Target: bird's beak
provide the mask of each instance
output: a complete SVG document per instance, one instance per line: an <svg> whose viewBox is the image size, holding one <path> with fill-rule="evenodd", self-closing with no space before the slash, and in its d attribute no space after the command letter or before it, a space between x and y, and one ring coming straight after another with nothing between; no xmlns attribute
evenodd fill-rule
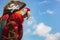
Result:
<svg viewBox="0 0 60 40"><path fill-rule="evenodd" d="M30 11L28 11L27 14L27 19L30 18Z"/></svg>

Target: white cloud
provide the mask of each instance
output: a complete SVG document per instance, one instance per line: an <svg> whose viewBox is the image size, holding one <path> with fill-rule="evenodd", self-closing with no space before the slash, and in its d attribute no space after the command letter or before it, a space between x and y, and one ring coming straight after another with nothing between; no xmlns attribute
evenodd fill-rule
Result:
<svg viewBox="0 0 60 40"><path fill-rule="evenodd" d="M60 33L57 33L53 34L49 34L46 36L46 40L58 40L56 39L60 38Z"/></svg>
<svg viewBox="0 0 60 40"><path fill-rule="evenodd" d="M39 2L39 4L43 4L49 2L45 0L46 1Z"/></svg>
<svg viewBox="0 0 60 40"><path fill-rule="evenodd" d="M57 32L54 34L50 34L50 33L52 29L51 27L46 25L43 23L39 23L36 27L34 32L32 33L35 35L37 35L42 36L46 38L45 40L58 40L59 37L60 39L60 33L58 32Z"/></svg>
<svg viewBox="0 0 60 40"><path fill-rule="evenodd" d="M38 11L39 15L51 14L52 16L52 14L56 14L56 12L57 11L53 10L48 9L48 10L41 12L41 10Z"/></svg>
<svg viewBox="0 0 60 40"><path fill-rule="evenodd" d="M47 10L46 12L49 14L53 14L56 13L52 10Z"/></svg>
<svg viewBox="0 0 60 40"><path fill-rule="evenodd" d="M48 26L43 23L40 23L40 25L39 23L35 29L34 34L37 34L41 36L47 36L45 35L49 34L50 30L51 32L51 27Z"/></svg>
<svg viewBox="0 0 60 40"><path fill-rule="evenodd" d="M57 37L56 39L55 35L51 34L49 34L46 36L46 40L57 40Z"/></svg>

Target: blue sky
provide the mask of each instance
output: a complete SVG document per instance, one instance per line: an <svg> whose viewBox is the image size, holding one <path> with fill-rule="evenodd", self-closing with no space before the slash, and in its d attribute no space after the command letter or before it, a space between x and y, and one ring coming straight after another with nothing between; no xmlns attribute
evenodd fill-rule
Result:
<svg viewBox="0 0 60 40"><path fill-rule="evenodd" d="M23 26L24 30L23 29L24 33L23 31L23 36L22 40L60 40L59 37L60 39L60 0L19 0L24 2L28 5L25 6L31 9L31 18L30 16L29 20L26 20L25 18L25 22L23 24L24 28ZM10 0L4 0L0 1L0 16L1 16L3 12L3 9L4 5Z"/></svg>

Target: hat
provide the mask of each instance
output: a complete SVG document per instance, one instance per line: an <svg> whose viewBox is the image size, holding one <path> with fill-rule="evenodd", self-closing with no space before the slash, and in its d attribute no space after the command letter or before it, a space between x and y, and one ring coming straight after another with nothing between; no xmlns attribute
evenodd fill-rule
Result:
<svg viewBox="0 0 60 40"><path fill-rule="evenodd" d="M26 6L27 5L23 2L17 1L12 1L8 3L4 8L4 13L12 13L16 11L20 10Z"/></svg>

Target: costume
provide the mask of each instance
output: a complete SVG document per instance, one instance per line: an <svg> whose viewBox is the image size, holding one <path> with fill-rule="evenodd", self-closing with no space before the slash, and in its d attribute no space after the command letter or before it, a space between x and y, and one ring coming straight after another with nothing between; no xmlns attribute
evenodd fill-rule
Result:
<svg viewBox="0 0 60 40"><path fill-rule="evenodd" d="M23 25L22 25L24 21L24 15L21 14L23 13L19 10L25 7L25 3L19 2L13 2L11 3L13 4L9 3L9 7L7 6L8 7L4 9L4 10L5 15L4 13L2 17L3 19L6 14L10 15L9 16L9 18L7 15L7 19L8 18L5 26L4 27L2 34L3 35L6 37L8 37L9 33L12 33L8 31L11 30L9 31L13 31L13 35L15 32L15 36L16 35L18 39L16 40L21 40L23 33ZM26 9L26 13L31 10L28 8L24 8ZM13 5L16 5L14 4L18 5L16 6L17 7L13 6L11 10L11 6ZM6 40L4 37L2 40ZM14 10L13 7L15 7L15 8ZM18 6L21 5L22 4L22 6ZM12 38L8 39L11 40L11 39ZM11 37L13 37L12 35ZM13 40L15 40L14 38ZM9 9L9 10L8 11L8 9Z"/></svg>
<svg viewBox="0 0 60 40"><path fill-rule="evenodd" d="M22 35L23 33L22 32L23 32L23 27L22 27L22 24L24 20L24 17L21 15L17 13L15 13L10 16L9 20L8 20L9 22L8 23L10 23L11 21L14 21L15 23L12 22L11 24L13 25L12 27L13 27L14 31L18 30L19 39L22 38ZM5 25L2 35L6 36L8 33L9 32L9 27L7 27L12 25L9 25L7 26L7 25ZM15 27L17 27L16 29ZM10 20L10 21L9 20Z"/></svg>

